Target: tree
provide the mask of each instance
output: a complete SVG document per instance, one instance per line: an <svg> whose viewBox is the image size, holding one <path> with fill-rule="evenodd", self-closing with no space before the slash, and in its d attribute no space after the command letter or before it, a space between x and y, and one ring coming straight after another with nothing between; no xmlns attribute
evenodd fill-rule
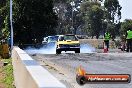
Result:
<svg viewBox="0 0 132 88"><path fill-rule="evenodd" d="M80 28L81 30L82 21L81 17L82 15L80 13L80 5L82 2L82 0L56 0L58 1L54 0L56 1L54 4L54 9L56 13L58 16L58 25L57 29L59 29L58 32L60 34L72 33L75 34L79 31ZM73 27L75 29L72 29L72 25Z"/></svg>
<svg viewBox="0 0 132 88"><path fill-rule="evenodd" d="M90 16L89 20L90 18L91 27L92 31L91 29L92 33L92 37L93 36L95 35L98 40L98 38L100 33L102 29L102 24L103 14L103 10L97 5L93 5L90 12Z"/></svg>
<svg viewBox="0 0 132 88"><path fill-rule="evenodd" d="M84 16L83 15L83 20L85 23L84 27L84 31L88 33L88 35L94 37L92 36L96 36L97 39L99 36L100 31L101 33L102 27L102 23L103 15L103 11L101 7L101 4L98 2L91 2L86 0L86 1L81 4L81 9L82 13Z"/></svg>
<svg viewBox="0 0 132 88"><path fill-rule="evenodd" d="M33 43L32 39L36 39L40 42L41 42L43 37L49 35L56 34L55 28L57 24L57 17L53 11L53 1L51 0L14 0L13 7L14 7L13 10L13 14L14 12L13 16L14 22L13 20L14 30L14 42L17 43Z"/></svg>
<svg viewBox="0 0 132 88"><path fill-rule="evenodd" d="M1 0L0 5L0 40L4 40L7 44L8 41L7 41L9 37L9 1L7 0Z"/></svg>
<svg viewBox="0 0 132 88"><path fill-rule="evenodd" d="M125 19L124 22L121 23L121 30L120 31L121 35L126 34L126 32L128 28L132 28L132 19Z"/></svg>
<svg viewBox="0 0 132 88"><path fill-rule="evenodd" d="M119 25L120 27L121 12L122 7L120 5L118 0L105 0L104 3L105 18L107 22L107 25L111 25L112 26L107 26L107 30L111 32L111 34L113 37L114 39L115 37L115 35L119 34L119 27L120 29Z"/></svg>
<svg viewBox="0 0 132 88"><path fill-rule="evenodd" d="M69 0L54 0L54 11L58 17L58 22L57 20L58 25L56 29L57 30L57 34L64 34L69 32L69 30L68 30L70 26L69 23L68 17L66 15L68 11L67 12L67 8L69 4L66 2Z"/></svg>
<svg viewBox="0 0 132 88"><path fill-rule="evenodd" d="M105 0L104 5L105 10L106 14L105 15L107 20L113 23L117 23L120 22L121 16L121 11L122 7L120 5L118 0Z"/></svg>

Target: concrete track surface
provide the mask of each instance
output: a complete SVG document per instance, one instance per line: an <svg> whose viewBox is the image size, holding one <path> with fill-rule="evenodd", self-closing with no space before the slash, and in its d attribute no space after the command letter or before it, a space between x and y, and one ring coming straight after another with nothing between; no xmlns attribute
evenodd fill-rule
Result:
<svg viewBox="0 0 132 88"><path fill-rule="evenodd" d="M67 86L67 88L132 88L132 83L126 84L86 84L82 86L78 85L76 82L76 69L81 65L88 73L105 74L128 74L132 75L132 53L93 53L81 54L70 53L66 53L58 55L54 54L34 54L30 56L37 60L40 64L50 72L57 78Z"/></svg>

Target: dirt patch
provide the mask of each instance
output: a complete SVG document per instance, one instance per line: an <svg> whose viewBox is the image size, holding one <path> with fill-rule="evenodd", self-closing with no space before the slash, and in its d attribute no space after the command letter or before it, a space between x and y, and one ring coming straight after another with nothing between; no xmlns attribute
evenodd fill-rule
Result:
<svg viewBox="0 0 132 88"><path fill-rule="evenodd" d="M102 39L80 39L80 41L79 39L80 43L85 44L89 44L98 49L103 49L104 45L103 44L104 40ZM111 39L109 44L111 49L113 49L117 48L118 45L116 43L117 40L113 41Z"/></svg>
<svg viewBox="0 0 132 88"><path fill-rule="evenodd" d="M5 74L3 73L3 69L1 65L0 70L0 88L6 88L6 85L3 83L2 82L5 77ZM1 62L1 61L0 60L0 62Z"/></svg>
<svg viewBox="0 0 132 88"><path fill-rule="evenodd" d="M1 83L0 84L0 88L5 88L5 84Z"/></svg>

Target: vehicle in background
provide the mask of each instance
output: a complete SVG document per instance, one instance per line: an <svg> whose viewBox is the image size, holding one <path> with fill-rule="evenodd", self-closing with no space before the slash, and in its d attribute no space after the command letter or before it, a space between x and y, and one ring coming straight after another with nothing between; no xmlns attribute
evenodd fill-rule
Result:
<svg viewBox="0 0 132 88"><path fill-rule="evenodd" d="M45 36L42 42L42 44L47 44L52 42L56 42L57 41L59 36L57 35L53 36L50 36L46 37Z"/></svg>
<svg viewBox="0 0 132 88"><path fill-rule="evenodd" d="M47 41L48 37L44 37L42 43L42 44L46 45L44 44L47 44Z"/></svg>
<svg viewBox="0 0 132 88"><path fill-rule="evenodd" d="M64 52L69 51L75 51L75 53L80 53L80 44L76 36L72 34L67 34L69 35L63 35L59 36L57 43L56 50L56 54L61 54L61 51L66 51Z"/></svg>
<svg viewBox="0 0 132 88"><path fill-rule="evenodd" d="M49 48L50 48L56 45L56 43L58 39L59 35L54 35L56 36L52 36L44 37L44 40L42 42L43 46Z"/></svg>

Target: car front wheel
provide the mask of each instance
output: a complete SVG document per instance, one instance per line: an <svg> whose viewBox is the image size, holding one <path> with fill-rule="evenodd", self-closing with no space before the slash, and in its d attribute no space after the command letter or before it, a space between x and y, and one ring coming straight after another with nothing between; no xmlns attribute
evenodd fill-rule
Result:
<svg viewBox="0 0 132 88"><path fill-rule="evenodd" d="M76 53L80 53L80 49L79 49L74 52Z"/></svg>
<svg viewBox="0 0 132 88"><path fill-rule="evenodd" d="M56 54L61 54L61 51L56 49Z"/></svg>

